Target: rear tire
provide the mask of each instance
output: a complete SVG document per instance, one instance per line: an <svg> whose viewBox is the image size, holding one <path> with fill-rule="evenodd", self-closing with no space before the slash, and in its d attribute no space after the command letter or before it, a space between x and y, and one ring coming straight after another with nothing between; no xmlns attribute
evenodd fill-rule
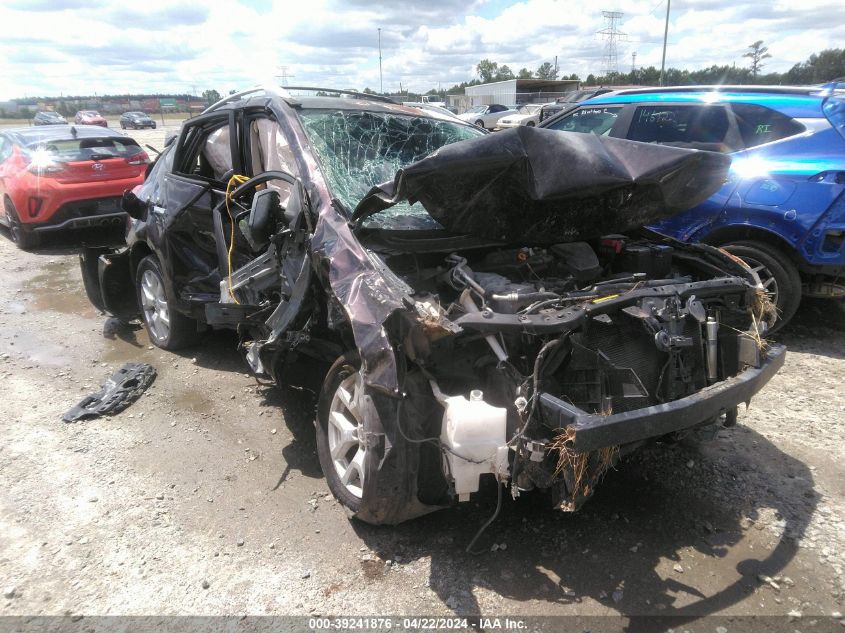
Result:
<svg viewBox="0 0 845 633"><path fill-rule="evenodd" d="M535 125L536 124L532 121L530 121L526 123L527 128L528 127L534 127Z"/></svg>
<svg viewBox="0 0 845 633"><path fill-rule="evenodd" d="M475 125L483 129L485 129L484 122L481 120L477 120L475 123Z"/></svg>
<svg viewBox="0 0 845 633"><path fill-rule="evenodd" d="M143 321L151 341L156 346L166 350L175 350L192 345L199 339L198 324L196 320L182 314L176 310L174 301L167 288L158 259L151 255L141 260L136 272L136 291Z"/></svg>
<svg viewBox="0 0 845 633"><path fill-rule="evenodd" d="M360 359L357 353L350 352L337 359L329 370L322 387L317 407L316 438L318 458L329 488L336 499L352 513L357 513L362 507L364 483L368 472L372 470L373 448L364 446L364 425L363 414L357 406L357 399L360 395L359 390L363 388L363 381L360 376Z"/></svg>
<svg viewBox="0 0 845 633"><path fill-rule="evenodd" d="M15 207L10 198L6 197L4 199L5 210L11 238L18 248L22 250L29 250L37 247L40 243L40 236L36 233L24 230L20 221Z"/></svg>
<svg viewBox="0 0 845 633"><path fill-rule="evenodd" d="M778 318L769 333L775 333L787 325L797 310L801 301L802 285L800 274L795 266L784 253L775 247L763 242L749 241L741 241L723 245L722 248L741 259L758 273L761 280L777 309Z"/></svg>

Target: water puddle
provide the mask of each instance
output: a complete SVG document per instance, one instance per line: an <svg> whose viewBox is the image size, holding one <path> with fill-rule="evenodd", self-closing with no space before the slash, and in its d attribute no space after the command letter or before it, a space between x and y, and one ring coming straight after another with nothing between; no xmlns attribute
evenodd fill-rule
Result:
<svg viewBox="0 0 845 633"><path fill-rule="evenodd" d="M7 303L2 306L2 311L11 314L21 315L26 313L26 306L24 303L16 301L11 302Z"/></svg>
<svg viewBox="0 0 845 633"><path fill-rule="evenodd" d="M200 413L211 413L213 410L213 402L201 393L195 390L189 390L176 394L172 401L175 410L189 410Z"/></svg>
<svg viewBox="0 0 845 633"><path fill-rule="evenodd" d="M114 319L103 318L103 325L104 331L102 341L103 347L99 357L104 362L122 362L135 361L152 363L151 360L157 351L148 349L151 345L146 329L139 324L120 324Z"/></svg>
<svg viewBox="0 0 845 633"><path fill-rule="evenodd" d="M53 367L71 366L72 360L68 354L68 350L60 345L44 341L34 336L30 333L21 331L14 335L9 342L7 352L14 356L20 356L37 365Z"/></svg>
<svg viewBox="0 0 845 633"><path fill-rule="evenodd" d="M38 310L80 315L87 318L96 318L98 312L90 303L87 297L81 280L76 272L78 265L77 261L71 258L60 261L51 261L41 267L42 272L28 280L21 287L32 299L30 307Z"/></svg>

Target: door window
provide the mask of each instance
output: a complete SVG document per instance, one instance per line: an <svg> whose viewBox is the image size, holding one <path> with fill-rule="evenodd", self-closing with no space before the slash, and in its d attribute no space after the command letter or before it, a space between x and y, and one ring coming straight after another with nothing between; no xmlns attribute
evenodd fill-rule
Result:
<svg viewBox="0 0 845 633"><path fill-rule="evenodd" d="M754 104L742 103L733 103L731 107L736 118L741 138L746 148L752 147L798 134L804 131L804 126L789 117L769 108Z"/></svg>
<svg viewBox="0 0 845 633"><path fill-rule="evenodd" d="M230 135L230 121L228 115L217 120L208 121L189 127L184 134L184 141L180 143L181 151L175 162L174 172L191 177L197 177L201 179L221 182L225 173L233 169L233 151Z"/></svg>
<svg viewBox="0 0 845 633"><path fill-rule="evenodd" d="M11 155L12 151L12 144L7 138L0 136L0 162L4 161Z"/></svg>
<svg viewBox="0 0 845 633"><path fill-rule="evenodd" d="M568 116L564 117L548 127L562 131L586 133L592 133L598 135L608 136L622 109L622 106L596 106L580 108Z"/></svg>
<svg viewBox="0 0 845 633"><path fill-rule="evenodd" d="M732 151L736 148L728 147L725 142L729 131L729 123L726 111L723 106L692 105L657 105L637 107L627 135L629 140L724 152Z"/></svg>

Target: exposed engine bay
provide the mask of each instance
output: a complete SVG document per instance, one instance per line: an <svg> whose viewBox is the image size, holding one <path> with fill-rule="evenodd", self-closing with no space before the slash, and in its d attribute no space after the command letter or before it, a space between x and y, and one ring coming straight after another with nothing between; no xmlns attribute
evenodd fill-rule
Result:
<svg viewBox="0 0 845 633"><path fill-rule="evenodd" d="M646 433L619 425L605 429L577 423L580 415L612 421L615 416L683 400L748 368L760 366L765 347L763 336L775 317L771 304L754 282L753 274L740 261L715 248L676 242L644 230L634 235L607 235L595 240L530 247L513 247L434 232L406 241L394 232L363 231L360 238L371 254L410 288L408 312L396 313L387 325L397 352L405 361L397 421L407 441L428 442L438 450L428 460L442 467L426 496L440 504L449 496L462 501L478 490L480 476L491 475L510 483L513 495L536 488L552 490L555 507L575 511L590 495L601 476L621 455L649 439L678 437L702 428L736 423L736 406L719 407L710 416L684 424L653 425ZM233 274L233 290L255 305L275 301L280 270L267 271L269 261L282 265L272 245L264 256ZM311 320L292 347L304 351L320 339L320 325ZM248 359L259 374L269 362L254 352L265 332L244 339Z"/></svg>

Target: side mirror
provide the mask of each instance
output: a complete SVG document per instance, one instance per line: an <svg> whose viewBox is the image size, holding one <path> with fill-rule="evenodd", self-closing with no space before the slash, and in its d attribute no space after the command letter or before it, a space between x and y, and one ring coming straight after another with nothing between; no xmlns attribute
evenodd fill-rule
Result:
<svg viewBox="0 0 845 633"><path fill-rule="evenodd" d="M146 217L147 206L135 193L130 190L125 190L121 200L121 209L131 217L137 220L142 220Z"/></svg>

